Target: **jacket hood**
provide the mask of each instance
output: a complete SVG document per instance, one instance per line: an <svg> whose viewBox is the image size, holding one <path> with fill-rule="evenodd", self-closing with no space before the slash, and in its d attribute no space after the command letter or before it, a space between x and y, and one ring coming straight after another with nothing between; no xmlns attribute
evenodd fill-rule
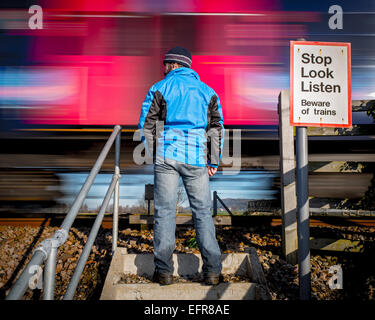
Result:
<svg viewBox="0 0 375 320"><path fill-rule="evenodd" d="M195 77L198 80L200 80L200 78L199 76L193 69L185 67L179 67L179 68L172 70L165 76L165 80L166 79L174 75L183 75Z"/></svg>

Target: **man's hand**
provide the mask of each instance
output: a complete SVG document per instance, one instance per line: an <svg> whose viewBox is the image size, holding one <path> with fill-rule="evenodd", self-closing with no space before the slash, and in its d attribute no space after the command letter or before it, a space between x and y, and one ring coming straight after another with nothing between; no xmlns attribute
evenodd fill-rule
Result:
<svg viewBox="0 0 375 320"><path fill-rule="evenodd" d="M208 167L208 172L210 178L212 176L217 172L217 168L209 166Z"/></svg>

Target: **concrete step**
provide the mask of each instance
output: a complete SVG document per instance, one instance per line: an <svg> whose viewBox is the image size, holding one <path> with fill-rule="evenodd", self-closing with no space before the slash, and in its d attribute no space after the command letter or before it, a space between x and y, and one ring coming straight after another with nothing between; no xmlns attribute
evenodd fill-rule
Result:
<svg viewBox="0 0 375 320"><path fill-rule="evenodd" d="M252 300L256 299L265 300L270 300L271 298L263 272L255 248L251 248L245 253L238 253L222 254L221 259L223 267L222 274L234 274L248 278L250 282L243 282L223 283L213 286L208 286L198 282L188 282L176 283L166 286L162 286L157 283L137 283L129 284L121 283L122 276L129 274L138 275L151 278L154 271L154 258L153 254L127 254L127 249L118 247L115 252L106 279L101 296L101 300L213 300ZM174 276L186 277L201 276L202 270L202 259L200 254L173 254L174 270Z"/></svg>
<svg viewBox="0 0 375 320"><path fill-rule="evenodd" d="M161 286L158 284L151 283L149 284L117 284L110 296L102 296L101 299L109 300L255 300L256 294L256 284L252 283L221 283L215 286L206 286L199 283L177 283L166 286Z"/></svg>

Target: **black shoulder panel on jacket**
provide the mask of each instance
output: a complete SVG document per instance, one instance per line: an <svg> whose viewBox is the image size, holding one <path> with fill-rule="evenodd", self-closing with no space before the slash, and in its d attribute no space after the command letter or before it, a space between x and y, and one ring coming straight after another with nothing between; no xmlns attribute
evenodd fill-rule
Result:
<svg viewBox="0 0 375 320"><path fill-rule="evenodd" d="M207 112L207 124L206 131L208 135L207 138L207 158L211 164L218 165L221 152L221 141L223 134L223 129L220 123L221 116L218 110L217 95L213 95L210 101Z"/></svg>
<svg viewBox="0 0 375 320"><path fill-rule="evenodd" d="M153 154L155 154L156 148L156 121L164 121L165 123L167 109L166 108L166 102L163 96L159 91L155 91L154 97L151 104L148 112L146 117L143 129L145 138L150 149L152 145Z"/></svg>
<svg viewBox="0 0 375 320"><path fill-rule="evenodd" d="M154 131L155 127L156 121L160 120L164 120L165 122L166 116L166 103L164 98L160 92L161 91L156 91L145 120L144 129Z"/></svg>

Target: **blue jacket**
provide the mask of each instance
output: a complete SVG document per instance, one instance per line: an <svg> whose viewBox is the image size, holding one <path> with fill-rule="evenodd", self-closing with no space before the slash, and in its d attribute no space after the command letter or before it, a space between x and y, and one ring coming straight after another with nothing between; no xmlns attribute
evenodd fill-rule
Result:
<svg viewBox="0 0 375 320"><path fill-rule="evenodd" d="M145 145L147 156L155 158L167 158L192 165L199 166L209 165L217 168L221 160L224 140L224 124L222 110L219 98L212 88L200 81L199 75L194 70L184 67L180 67L169 72L164 79L154 84L149 90L143 103L138 126L140 130L141 138Z"/></svg>

